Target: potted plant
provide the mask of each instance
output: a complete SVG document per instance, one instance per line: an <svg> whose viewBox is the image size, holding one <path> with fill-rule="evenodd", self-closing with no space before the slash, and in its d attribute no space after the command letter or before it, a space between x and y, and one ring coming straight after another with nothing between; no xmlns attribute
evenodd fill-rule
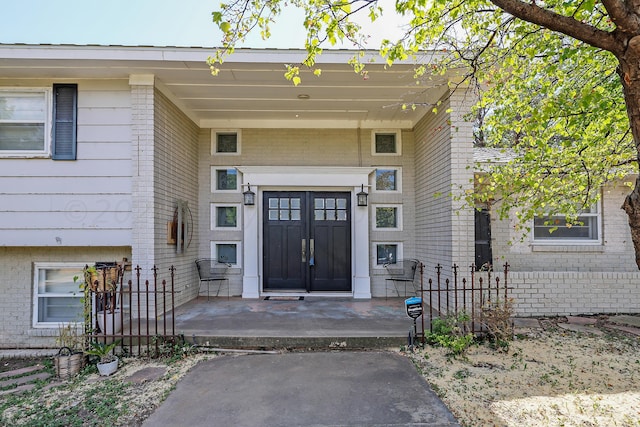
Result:
<svg viewBox="0 0 640 427"><path fill-rule="evenodd" d="M71 323L59 325L58 335L56 338L56 342L60 348L56 356L54 356L54 367L57 376L62 379L67 379L77 374L84 364L84 355L82 351L84 343L84 336L77 326Z"/></svg>
<svg viewBox="0 0 640 427"><path fill-rule="evenodd" d="M85 351L86 354L99 357L96 365L101 376L106 376L110 375L116 371L118 367L118 357L113 354L113 350L117 347L119 340L108 344L96 341L91 342L91 348Z"/></svg>

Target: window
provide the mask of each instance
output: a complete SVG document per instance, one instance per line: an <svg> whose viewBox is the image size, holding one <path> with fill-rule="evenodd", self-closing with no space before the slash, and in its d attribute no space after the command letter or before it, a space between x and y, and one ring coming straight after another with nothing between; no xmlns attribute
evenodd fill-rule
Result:
<svg viewBox="0 0 640 427"><path fill-rule="evenodd" d="M220 262L228 263L235 267L241 267L240 256L240 242L222 242L218 241L216 242L211 242L211 255L212 259L216 259Z"/></svg>
<svg viewBox="0 0 640 427"><path fill-rule="evenodd" d="M376 205L374 210L375 216L373 223L375 229L392 230L402 230L401 211L400 206L390 205Z"/></svg>
<svg viewBox="0 0 640 427"><path fill-rule="evenodd" d="M240 205L229 205L211 204L211 229L218 229L239 230L240 228L238 212L239 212Z"/></svg>
<svg viewBox="0 0 640 427"><path fill-rule="evenodd" d="M319 197L314 199L314 221L346 221L348 216L347 207L347 198L321 198Z"/></svg>
<svg viewBox="0 0 640 427"><path fill-rule="evenodd" d="M213 167L212 170L212 188L216 191L238 191L238 173L236 169L232 168L226 168L222 169Z"/></svg>
<svg viewBox="0 0 640 427"><path fill-rule="evenodd" d="M400 131L394 130L374 130L372 133L372 155L401 155L401 135Z"/></svg>
<svg viewBox="0 0 640 427"><path fill-rule="evenodd" d="M240 154L240 149L241 143L240 132L235 130L225 131L221 130L215 131L212 131L212 144L211 155L233 155Z"/></svg>
<svg viewBox="0 0 640 427"><path fill-rule="evenodd" d="M374 265L381 267L385 264L394 263L398 260L402 258L400 244L396 243L377 243L375 251L376 257L376 261Z"/></svg>
<svg viewBox="0 0 640 427"><path fill-rule="evenodd" d="M576 222L572 224L567 224L565 217L561 215L544 217L536 217L534 220L534 230L533 239L535 243L598 243L600 240L600 214L597 205L579 214Z"/></svg>
<svg viewBox="0 0 640 427"><path fill-rule="evenodd" d="M51 91L45 88L40 89L0 90L0 156L48 156L50 144L49 136L50 132L50 107Z"/></svg>
<svg viewBox="0 0 640 427"><path fill-rule="evenodd" d="M400 191L400 169L395 168L391 168L385 169L380 168L376 169L375 176L375 191Z"/></svg>
<svg viewBox="0 0 640 427"><path fill-rule="evenodd" d="M57 327L62 323L82 321L83 306L82 301L83 294L79 287L80 281L74 282L73 277L82 277L84 264L66 263L35 263L34 268L34 300L33 323L34 327Z"/></svg>
<svg viewBox="0 0 640 427"><path fill-rule="evenodd" d="M0 90L0 156L7 157L46 157L50 155L55 160L76 160L77 96L77 84L54 84L53 91L47 88L21 89L6 89Z"/></svg>
<svg viewBox="0 0 640 427"><path fill-rule="evenodd" d="M275 197L268 198L268 215L269 221L301 221L301 198Z"/></svg>

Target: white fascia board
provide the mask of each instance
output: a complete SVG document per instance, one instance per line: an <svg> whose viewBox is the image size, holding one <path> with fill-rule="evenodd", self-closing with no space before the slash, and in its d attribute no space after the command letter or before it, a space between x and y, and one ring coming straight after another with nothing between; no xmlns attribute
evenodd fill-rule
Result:
<svg viewBox="0 0 640 427"><path fill-rule="evenodd" d="M98 60L116 60L198 62L202 62L215 53L217 47L163 47L141 46L87 45L28 45L4 44L0 43L0 58L15 59L53 59ZM226 60L225 63L290 63L299 63L301 55L308 55L305 49L236 49ZM322 54L317 56L316 63L321 64L329 64L333 63L344 64L353 56L358 54L359 50L324 50ZM384 65L384 61L377 50L367 50L363 59L376 58L380 59L379 65ZM396 64L415 64L414 60L409 61L397 61ZM439 54L436 52L425 52L423 56L428 57Z"/></svg>
<svg viewBox="0 0 640 427"><path fill-rule="evenodd" d="M318 128L329 129L347 129L370 128L412 129L414 125L412 121L408 120L398 121L384 121L330 120L247 120L240 119L236 120L201 120L198 125L202 128L233 128L256 129L276 129L280 128L297 129L314 129Z"/></svg>

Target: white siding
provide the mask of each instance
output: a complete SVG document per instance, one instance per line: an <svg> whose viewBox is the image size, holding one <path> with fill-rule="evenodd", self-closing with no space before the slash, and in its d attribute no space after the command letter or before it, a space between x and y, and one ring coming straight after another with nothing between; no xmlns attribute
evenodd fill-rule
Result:
<svg viewBox="0 0 640 427"><path fill-rule="evenodd" d="M130 131L131 121L129 87L124 80L107 82L81 81L78 86L78 144L76 161L56 161L49 159L0 159L0 246L101 246L108 244L119 246L131 245L131 166ZM12 86L12 82L6 80L3 85ZM53 81L39 83L51 86Z"/></svg>

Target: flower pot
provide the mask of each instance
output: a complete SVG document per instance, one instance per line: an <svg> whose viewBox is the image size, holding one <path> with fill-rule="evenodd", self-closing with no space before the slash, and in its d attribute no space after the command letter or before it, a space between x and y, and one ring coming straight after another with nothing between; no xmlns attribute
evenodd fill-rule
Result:
<svg viewBox="0 0 640 427"><path fill-rule="evenodd" d="M63 347L54 358L54 367L57 376L62 379L67 379L76 375L82 367L84 363L84 357L83 353L76 352L74 353L69 347Z"/></svg>
<svg viewBox="0 0 640 427"><path fill-rule="evenodd" d="M118 358L114 356L114 360L110 362L98 362L97 365L98 370L100 375L103 376L108 376L112 374L117 370L118 366Z"/></svg>
<svg viewBox="0 0 640 427"><path fill-rule="evenodd" d="M99 327L102 333L108 335L112 335L116 334L120 332L122 328L122 319L119 308L113 312L107 311L105 315L105 311L98 311L96 315Z"/></svg>

